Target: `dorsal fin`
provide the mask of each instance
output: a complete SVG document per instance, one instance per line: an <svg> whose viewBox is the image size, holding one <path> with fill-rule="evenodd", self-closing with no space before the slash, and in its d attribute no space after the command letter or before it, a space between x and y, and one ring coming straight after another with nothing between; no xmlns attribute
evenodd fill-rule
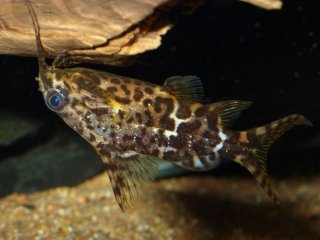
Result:
<svg viewBox="0 0 320 240"><path fill-rule="evenodd" d="M242 111L248 108L252 103L253 102L247 101L229 100L227 101L223 101L211 104L210 105L210 110L214 111L218 116L219 120L218 124L222 124L224 126L228 127L232 126L235 120L240 116L241 112Z"/></svg>
<svg viewBox="0 0 320 240"><path fill-rule="evenodd" d="M205 96L201 80L198 77L194 76L174 76L166 79L164 83L164 89L179 98L180 98L194 102L205 102Z"/></svg>

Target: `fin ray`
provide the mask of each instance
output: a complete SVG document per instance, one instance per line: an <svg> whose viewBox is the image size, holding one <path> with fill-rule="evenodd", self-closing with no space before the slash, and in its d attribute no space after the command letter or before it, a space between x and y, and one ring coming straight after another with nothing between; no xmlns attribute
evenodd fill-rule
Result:
<svg viewBox="0 0 320 240"><path fill-rule="evenodd" d="M245 131L247 135L255 136L256 140L257 140L256 145L251 151L251 155L247 158L240 155L236 157L235 161L246 167L256 180L270 197L271 197L273 201L277 203L282 204L282 203L273 189L267 175L267 154L269 149L274 142L286 132L290 129L295 126L300 125L312 126L311 122L308 119L301 115L293 114L273 122L264 126L255 128Z"/></svg>
<svg viewBox="0 0 320 240"><path fill-rule="evenodd" d="M222 101L210 104L210 109L217 113L220 121L218 122L224 126L228 127L232 126L235 120L240 116L241 112L249 107L252 103L253 102L248 101L228 100L226 101Z"/></svg>
<svg viewBox="0 0 320 240"><path fill-rule="evenodd" d="M137 154L131 152L125 157L118 155L112 158L107 158L100 155L105 165L113 190L116 200L123 212L130 208L134 206L136 200L142 197L143 190L144 190L147 184L153 181L157 172L159 163L157 158L150 156L143 155Z"/></svg>
<svg viewBox="0 0 320 240"><path fill-rule="evenodd" d="M177 97L180 98L194 102L205 102L205 96L201 80L198 77L194 76L175 76L168 78L164 83L164 89L173 94Z"/></svg>

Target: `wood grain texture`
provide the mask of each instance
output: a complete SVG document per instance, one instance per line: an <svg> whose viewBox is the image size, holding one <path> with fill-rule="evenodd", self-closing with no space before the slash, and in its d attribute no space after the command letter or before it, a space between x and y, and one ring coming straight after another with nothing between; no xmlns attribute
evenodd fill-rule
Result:
<svg viewBox="0 0 320 240"><path fill-rule="evenodd" d="M123 56L134 55L158 47L161 42L161 37L172 25L167 16L169 12L178 6L190 8L190 6L195 7L202 3L202 0L191 0L185 1L173 0L95 0L91 1L83 0L31 0L37 16L40 27L41 39L44 46L49 56L54 57L67 51L72 55L81 55L88 60L113 55ZM0 54L7 54L36 56L35 41L34 32L30 16L23 0L0 0Z"/></svg>
<svg viewBox="0 0 320 240"><path fill-rule="evenodd" d="M205 1L203 0L81 0L30 0L35 10L40 27L41 39L48 56L53 58L66 52L74 61L87 61L118 65L122 65L126 58L158 47L161 43L161 38L172 26L177 17L182 13L190 13ZM23 56L36 56L35 39L31 18L26 7L24 0L0 0L0 54L7 54ZM241 0L262 6L261 1L265 3L277 3L281 0Z"/></svg>

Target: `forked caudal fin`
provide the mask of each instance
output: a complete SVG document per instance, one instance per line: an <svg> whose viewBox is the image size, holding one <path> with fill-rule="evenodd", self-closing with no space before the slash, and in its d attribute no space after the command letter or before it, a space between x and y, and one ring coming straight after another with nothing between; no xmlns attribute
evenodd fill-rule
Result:
<svg viewBox="0 0 320 240"><path fill-rule="evenodd" d="M236 157L235 161L246 167L256 180L260 184L267 194L271 197L273 201L277 203L282 204L281 200L278 197L274 191L267 176L266 164L268 151L272 144L280 137L291 128L295 126L300 125L312 126L311 122L308 119L301 115L293 114L271 123L266 125L241 132L240 140L244 141L250 139L254 139L252 143L254 147L248 151L250 151L249 157L247 157L240 155Z"/></svg>

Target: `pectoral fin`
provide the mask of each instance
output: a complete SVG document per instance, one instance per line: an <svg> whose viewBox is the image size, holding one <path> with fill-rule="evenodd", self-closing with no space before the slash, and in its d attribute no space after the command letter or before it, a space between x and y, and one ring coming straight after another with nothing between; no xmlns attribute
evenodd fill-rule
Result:
<svg viewBox="0 0 320 240"><path fill-rule="evenodd" d="M158 167L158 159L151 156L142 155L135 153L127 153L117 154L116 157L109 158L102 156L101 157L103 161L111 183L115 197L121 209L125 211L129 208L133 207L136 200L142 196L142 193L147 183L150 183L154 178L156 174Z"/></svg>

